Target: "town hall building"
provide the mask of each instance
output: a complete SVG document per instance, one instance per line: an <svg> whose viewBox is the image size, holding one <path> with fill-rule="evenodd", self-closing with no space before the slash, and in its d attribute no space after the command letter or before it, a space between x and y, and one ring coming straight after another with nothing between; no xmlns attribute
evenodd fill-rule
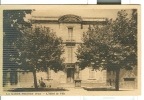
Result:
<svg viewBox="0 0 144 100"><path fill-rule="evenodd" d="M65 58L65 59L64 63L65 67L63 71L61 71L55 72L51 69L48 70L48 74L45 72L38 72L36 73L37 77L37 81L38 85L40 80L44 81L46 85L46 87L75 87L75 81L79 79L81 83L81 87L95 87L114 86L115 80L115 74L108 74L112 72L106 70L98 71L99 70L94 70L89 66L82 70L80 68L78 65L78 60L76 54L78 46L78 45L82 43L82 39L83 33L88 31L88 28L94 25L98 25L101 26L105 25L106 21L106 18L89 17L85 17L73 14L64 14L66 15L56 16L35 16L31 15L30 22L31 20L32 25L38 25L44 27L49 27L51 31L55 32L57 36L62 38L64 47L64 54L61 56ZM5 86L9 86L20 87L34 87L33 76L32 72L28 71L17 70L17 75L8 73L10 72L10 71L6 73L5 80ZM16 78L15 84L14 84L9 81L10 77L13 77L10 75L14 75L14 81ZM134 74L132 78L137 78ZM125 76L124 78L121 80L124 80ZM111 81L113 81L113 85L112 83ZM122 74L121 77L123 77Z"/></svg>
<svg viewBox="0 0 144 100"><path fill-rule="evenodd" d="M88 28L94 25L98 25L100 26L104 25L106 20L105 18L101 18L85 17L80 16L72 14L67 14L65 15L53 17L49 16L32 16L32 18L31 20L33 25L39 25L43 27L48 27L55 32L57 36L62 38L64 47L64 54L62 55L65 59L64 63L65 67L65 69L64 71L60 71L56 73L52 70L49 70L49 77L48 75L49 80L54 81L58 83L61 83L74 84L74 81L77 79L81 80L82 86L91 86L91 84L93 84L98 83L106 85L106 70L101 71L97 71L93 70L89 67L88 67L83 70L80 69L77 63L78 63L78 61L75 53L76 53L78 45L82 43L82 39L83 33L88 31ZM43 72L41 73L37 73L40 77L38 78L40 78ZM43 78L45 79L47 75L45 74Z"/></svg>

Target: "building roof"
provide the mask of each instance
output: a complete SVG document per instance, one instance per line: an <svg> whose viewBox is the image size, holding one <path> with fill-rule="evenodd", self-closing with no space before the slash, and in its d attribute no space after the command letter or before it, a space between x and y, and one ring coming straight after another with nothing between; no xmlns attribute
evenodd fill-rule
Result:
<svg viewBox="0 0 144 100"><path fill-rule="evenodd" d="M52 22L55 23L53 22L60 23L82 23L83 24L97 22L103 22L101 23L106 22L106 18L91 17L83 17L72 14L66 14L68 15L58 16L32 16L32 20L31 18L32 23L41 23L45 22L44 23Z"/></svg>

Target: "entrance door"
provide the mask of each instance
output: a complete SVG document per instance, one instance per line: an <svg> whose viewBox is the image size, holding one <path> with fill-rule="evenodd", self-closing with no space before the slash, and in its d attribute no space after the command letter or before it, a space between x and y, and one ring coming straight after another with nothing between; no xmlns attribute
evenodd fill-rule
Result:
<svg viewBox="0 0 144 100"><path fill-rule="evenodd" d="M74 81L74 68L68 68L67 71L67 83L73 83Z"/></svg>

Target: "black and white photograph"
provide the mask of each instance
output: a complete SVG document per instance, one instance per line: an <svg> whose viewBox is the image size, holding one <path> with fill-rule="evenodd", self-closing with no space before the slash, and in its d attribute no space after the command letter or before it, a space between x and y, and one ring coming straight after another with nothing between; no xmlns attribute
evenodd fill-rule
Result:
<svg viewBox="0 0 144 100"><path fill-rule="evenodd" d="M1 28L2 32L3 45L2 54L1 76L2 80L1 85L1 93L4 95L44 95L49 96L53 95L57 96L78 95L91 95L95 96L100 95L139 95L141 88L141 79L140 72L141 68L140 63L140 53L141 55L140 46L140 5L120 5L114 6L102 5L96 6L98 5L44 5L26 6L23 7L19 6L4 6L2 10L2 14L1 18L2 22Z"/></svg>

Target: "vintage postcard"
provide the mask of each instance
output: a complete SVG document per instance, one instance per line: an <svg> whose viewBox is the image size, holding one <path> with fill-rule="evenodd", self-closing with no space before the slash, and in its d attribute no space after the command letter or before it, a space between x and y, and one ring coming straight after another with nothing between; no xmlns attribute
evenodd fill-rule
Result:
<svg viewBox="0 0 144 100"><path fill-rule="evenodd" d="M2 5L0 8L0 17L1 21L0 25L1 33L1 51L0 84L0 95L5 95L9 96L20 95L24 96L28 95L35 96L71 96L102 96L109 95L107 96L126 95L141 95L141 66L140 62L141 58L140 27L141 17L140 5Z"/></svg>

